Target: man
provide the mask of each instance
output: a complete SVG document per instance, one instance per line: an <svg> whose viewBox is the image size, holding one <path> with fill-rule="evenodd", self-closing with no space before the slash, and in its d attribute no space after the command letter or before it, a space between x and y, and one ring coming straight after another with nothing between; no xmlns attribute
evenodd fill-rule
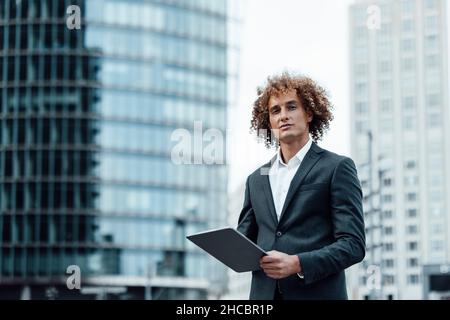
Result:
<svg viewBox="0 0 450 320"><path fill-rule="evenodd" d="M321 139L332 118L331 105L324 90L309 78L284 73L278 76L269 77L266 86L258 90L258 97L253 107L252 129L265 138L266 147L272 147L274 139L279 146L278 154L269 162L253 173L247 178L244 205L239 218L238 230L269 253L260 260L261 269L253 272L250 299L347 299L345 273L346 268L361 261L365 255L365 236L362 205L362 193L354 163L351 159L322 149L314 142Z"/></svg>

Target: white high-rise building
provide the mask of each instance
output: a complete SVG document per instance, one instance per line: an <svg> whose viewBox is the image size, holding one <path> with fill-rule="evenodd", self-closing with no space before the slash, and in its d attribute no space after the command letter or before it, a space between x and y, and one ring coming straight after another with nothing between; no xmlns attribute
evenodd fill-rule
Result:
<svg viewBox="0 0 450 320"><path fill-rule="evenodd" d="M449 106L447 5L446 0L372 0L355 2L350 9L350 39L352 155L357 165L363 188L367 243L367 253L364 262L349 272L349 294L350 298L403 299L422 299L423 265L440 265L450 262L450 123Z"/></svg>

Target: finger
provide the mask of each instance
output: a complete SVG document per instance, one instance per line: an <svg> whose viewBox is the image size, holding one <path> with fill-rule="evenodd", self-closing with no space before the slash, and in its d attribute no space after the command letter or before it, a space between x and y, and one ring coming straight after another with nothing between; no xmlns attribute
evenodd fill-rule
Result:
<svg viewBox="0 0 450 320"><path fill-rule="evenodd" d="M259 260L264 263L276 262L278 259L274 257L269 256L265 256Z"/></svg>
<svg viewBox="0 0 450 320"><path fill-rule="evenodd" d="M259 266L264 269L268 269L275 270L281 269L281 268L278 264L274 263L261 263Z"/></svg>
<svg viewBox="0 0 450 320"><path fill-rule="evenodd" d="M279 274L277 273L266 273L267 276L274 279L279 279L281 278Z"/></svg>
<svg viewBox="0 0 450 320"><path fill-rule="evenodd" d="M282 265L282 262L277 260L272 260L274 261L261 261L260 264L267 265Z"/></svg>
<svg viewBox="0 0 450 320"><path fill-rule="evenodd" d="M270 251L266 257L276 258L280 257L280 253L276 251L271 251L271 253Z"/></svg>
<svg viewBox="0 0 450 320"><path fill-rule="evenodd" d="M280 269L279 267L273 266L261 266L261 268L265 271L279 271Z"/></svg>

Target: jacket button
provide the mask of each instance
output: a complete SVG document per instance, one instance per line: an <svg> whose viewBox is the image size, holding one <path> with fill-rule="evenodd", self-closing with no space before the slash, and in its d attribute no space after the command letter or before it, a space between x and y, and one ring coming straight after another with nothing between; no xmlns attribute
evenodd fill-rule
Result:
<svg viewBox="0 0 450 320"><path fill-rule="evenodd" d="M281 237L282 236L282 232L278 231L276 234L277 237Z"/></svg>

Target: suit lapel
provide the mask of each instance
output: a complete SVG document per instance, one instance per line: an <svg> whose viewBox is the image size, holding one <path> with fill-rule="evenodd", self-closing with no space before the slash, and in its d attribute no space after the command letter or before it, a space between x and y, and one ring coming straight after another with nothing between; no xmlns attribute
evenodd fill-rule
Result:
<svg viewBox="0 0 450 320"><path fill-rule="evenodd" d="M320 153L324 151L313 142L310 149L305 156L291 182L283 207L280 217L280 223L284 215L297 190L300 186L306 176L312 168L320 158Z"/></svg>
<svg viewBox="0 0 450 320"><path fill-rule="evenodd" d="M269 171L273 163L276 159L276 156L271 159L271 161L264 165L261 169L260 174L261 184L262 184L265 196L269 210L269 213L273 220L276 226L278 223L278 219L276 213L272 192L270 184L269 175Z"/></svg>

